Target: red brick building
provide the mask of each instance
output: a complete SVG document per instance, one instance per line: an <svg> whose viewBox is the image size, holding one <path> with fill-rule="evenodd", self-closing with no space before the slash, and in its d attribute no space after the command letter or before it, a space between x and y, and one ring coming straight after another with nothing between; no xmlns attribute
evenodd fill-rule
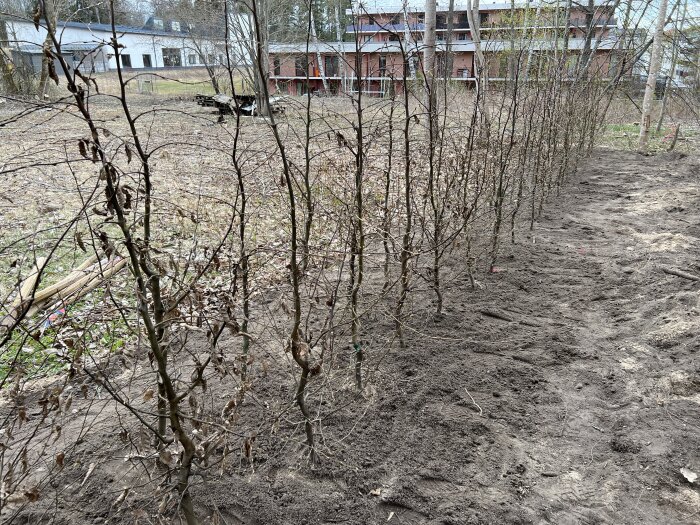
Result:
<svg viewBox="0 0 700 525"><path fill-rule="evenodd" d="M349 41L310 44L270 44L270 91L300 95L306 92L307 80L310 91L324 90L324 76L327 89L332 92L361 90L370 94L383 95L392 88L399 89L404 77L404 55L413 56L406 68L407 77L420 77L424 23L424 2L411 0L404 5L394 0L365 0L354 5L352 12L355 23L347 27L346 32ZM593 9L588 12L580 7L572 8L566 21L565 0L533 1L527 2L517 1L513 10L510 2L498 3L481 3L479 14L481 46L486 59L488 77L493 80L504 79L514 52L522 48L520 65L527 63L528 75L546 74L541 68L543 54L551 54L557 44L562 50L567 32L570 60L573 64L583 49L590 49L591 70L604 77L608 72L617 40L617 25L611 0L592 0ZM437 3L437 59L439 76L461 84L474 82L474 63L475 47L464 0L456 0L452 24L452 37L449 44L452 61L450 71L445 71L449 26L446 0Z"/></svg>

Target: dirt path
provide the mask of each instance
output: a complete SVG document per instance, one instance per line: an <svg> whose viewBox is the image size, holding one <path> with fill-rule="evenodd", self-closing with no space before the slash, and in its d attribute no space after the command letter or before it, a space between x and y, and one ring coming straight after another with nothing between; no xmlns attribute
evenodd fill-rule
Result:
<svg viewBox="0 0 700 525"><path fill-rule="evenodd" d="M599 524L700 523L700 490L684 480L679 471L684 466L700 472L700 367L698 360L698 282L663 273L663 268L679 268L700 276L700 181L697 161L675 157L643 157L636 154L600 150L566 188L562 199L547 210L533 237L514 247L501 264L503 272L488 277L476 293L464 285L450 288L445 319L417 327L408 350L394 352L380 370L375 396L366 412L356 408L324 419L324 437L330 456L324 469L312 476L301 470L274 467L251 482L233 484L240 495L254 497L257 509L248 509L249 523L380 523L483 524L510 523ZM512 323L492 317L489 312L512 318ZM353 436L342 439L353 428Z"/></svg>
<svg viewBox="0 0 700 525"><path fill-rule="evenodd" d="M700 491L686 482L678 471L685 466L700 471L700 385L698 351L698 283L664 273L663 268L680 268L699 275L700 195L698 164L675 157L642 157L632 153L599 151L566 190L565 198L549 209L528 247L517 247L503 265L504 272L490 277L483 292L471 295L459 289L448 302L462 304L465 311L493 309L515 320L509 323L491 316L471 317L458 331L433 327L428 333L437 338L472 330L468 337L481 343L444 345L430 352L430 369L407 400L419 435L406 434L402 455L424 464L426 470L404 477L399 473L377 485L402 523L700 523ZM457 323L462 313L454 308L452 320L442 321L443 326ZM415 348L415 367L425 353L425 348Z"/></svg>
<svg viewBox="0 0 700 525"><path fill-rule="evenodd" d="M685 483L678 471L685 466L700 467L700 381L697 357L698 283L662 273L663 268L685 268L698 275L698 166L677 158L645 158L632 153L599 152L568 190L568 197L548 213L547 220L540 225L530 267L537 277L525 280L533 301L514 296L509 303L527 305L550 320L527 348L509 356L531 358L558 402L537 405L530 418L537 431L525 438L516 434L511 444L528 458L525 473L517 478L527 489L518 507L523 518L561 523L697 523L700 518L700 495L697 488ZM514 284L519 280L516 275L509 275Z"/></svg>

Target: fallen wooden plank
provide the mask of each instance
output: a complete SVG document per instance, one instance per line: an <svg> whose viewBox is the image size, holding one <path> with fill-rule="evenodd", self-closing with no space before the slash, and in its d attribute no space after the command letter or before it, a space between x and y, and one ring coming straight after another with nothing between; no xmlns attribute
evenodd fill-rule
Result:
<svg viewBox="0 0 700 525"><path fill-rule="evenodd" d="M72 297L77 291L79 297L81 297L93 289L99 284L122 268L126 263L126 259L120 258L101 262L90 267L88 272L82 277L78 279L49 295L45 295L42 290L41 301L37 300L32 306L27 314L28 318L47 307L48 303L56 297L59 303L70 304L75 301ZM65 301L71 298L70 302ZM41 294L37 294L37 299L40 295Z"/></svg>
<svg viewBox="0 0 700 525"><path fill-rule="evenodd" d="M0 322L0 327L9 329L20 317L32 298L40 272L46 263L47 259L42 257L36 260L32 273L21 283L18 293L10 307L7 315Z"/></svg>
<svg viewBox="0 0 700 525"><path fill-rule="evenodd" d="M67 276L56 283L36 293L34 300L38 303L50 298L58 292L78 281L86 279L91 274L97 271L99 272L99 265L96 264L97 256L93 255L81 264L77 269L73 271ZM106 264L108 260L104 259L104 264Z"/></svg>

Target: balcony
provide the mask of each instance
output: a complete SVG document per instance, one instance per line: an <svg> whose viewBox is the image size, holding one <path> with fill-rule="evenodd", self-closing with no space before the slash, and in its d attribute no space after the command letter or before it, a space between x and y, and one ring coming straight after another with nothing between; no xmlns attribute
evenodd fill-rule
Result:
<svg viewBox="0 0 700 525"><path fill-rule="evenodd" d="M348 25L346 28L346 32L351 33L374 33L383 31L384 32L392 32L403 33L406 29L406 24L402 23L396 24L386 23L388 24L362 24L357 26L353 25ZM421 23L409 23L408 26L409 31L424 31L425 26Z"/></svg>
<svg viewBox="0 0 700 525"><path fill-rule="evenodd" d="M593 20L593 24L595 27L610 26L617 26L617 18L613 17L600 17ZM570 26L578 28L587 28L586 19L572 19L570 22Z"/></svg>
<svg viewBox="0 0 700 525"><path fill-rule="evenodd" d="M349 25L345 28L347 33L366 33L389 32L402 33L406 31L406 24L402 23L394 24L389 23L385 24L371 24ZM609 27L617 25L617 18L613 17L600 17L593 20L593 27ZM509 25L496 22L490 22L480 26L480 30L510 29ZM526 26L530 28L551 28L556 27L552 21L540 21L537 25L534 20L530 20ZM584 29L587 27L585 19L577 19L571 19L569 25L573 28ZM408 30L414 32L423 32L425 29L425 23L408 23ZM455 23L452 29L459 30L469 30L469 23ZM447 23L437 23L436 27L438 31L443 31L447 29ZM560 23L559 27L565 27L564 23ZM517 26L516 29L521 29L525 26Z"/></svg>

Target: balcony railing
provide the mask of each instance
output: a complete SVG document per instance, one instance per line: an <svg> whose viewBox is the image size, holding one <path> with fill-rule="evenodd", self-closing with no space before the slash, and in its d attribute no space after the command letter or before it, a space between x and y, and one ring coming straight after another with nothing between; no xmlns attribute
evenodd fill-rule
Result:
<svg viewBox="0 0 700 525"><path fill-rule="evenodd" d="M396 24L386 23L388 24L371 24L349 25L345 28L347 33L371 33L385 31L390 32L403 33L406 29L406 24L402 23ZM593 20L593 27L617 26L617 18L613 17L600 17ZM554 21L538 21L530 20L527 25L528 28L546 28L555 27ZM481 30L500 29L511 29L507 23L495 22L489 22L480 26ZM585 19L577 19L570 19L569 26L575 28L586 28L587 26ZM425 30L425 23L409 23L408 26L409 31L422 32ZM469 23L454 23L453 28L457 30L462 30L469 29ZM447 30L447 23L440 23L436 25L438 30ZM558 26L562 28L566 25L561 21ZM515 29L522 29L524 25L520 25Z"/></svg>

